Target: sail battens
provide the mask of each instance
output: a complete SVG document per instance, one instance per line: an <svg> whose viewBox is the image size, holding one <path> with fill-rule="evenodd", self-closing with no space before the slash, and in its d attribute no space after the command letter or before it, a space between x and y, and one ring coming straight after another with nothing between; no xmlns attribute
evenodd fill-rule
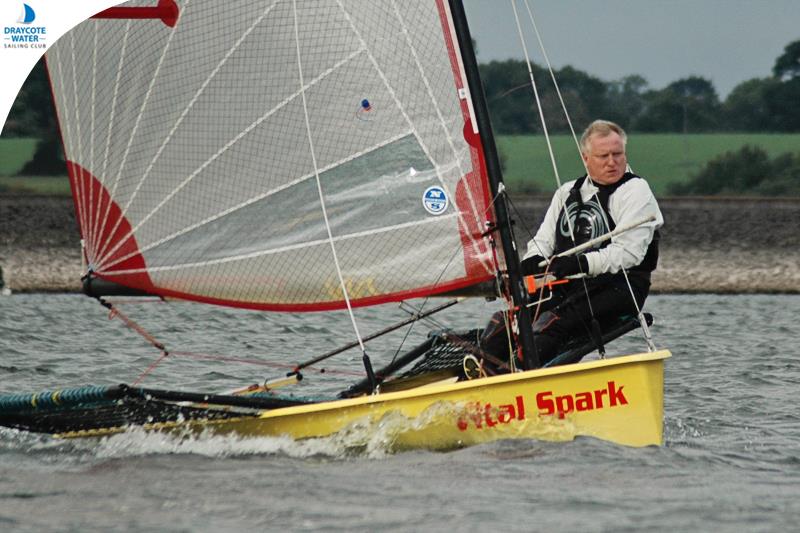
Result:
<svg viewBox="0 0 800 533"><path fill-rule="evenodd" d="M361 34L355 26L349 14L342 4L341 0L336 0L338 5L342 10L352 30L364 48L372 64L384 85L394 101L404 120L407 122L417 141L429 160L435 161L425 140L421 137L419 132L413 121L409 116L402 102L398 97L393 87L389 82L386 76ZM447 194L452 197L452 195L437 166L437 178Z"/></svg>
<svg viewBox="0 0 800 533"><path fill-rule="evenodd" d="M275 0L272 4L268 5L265 10L245 31L228 51L203 82L181 113L177 120L165 137L152 159L145 170L127 204L123 210L124 214L136 196L169 142L188 114L211 81L218 73L223 66L239 47L242 43L262 21L274 7L278 0Z"/></svg>
<svg viewBox="0 0 800 533"><path fill-rule="evenodd" d="M90 123L89 146L90 152L88 157L93 168L95 165L95 119L96 115L95 108L96 89L97 61L97 32L95 26L90 33L91 33L93 41L92 50L92 58L90 100L89 115ZM87 222L87 229L93 242L96 234L96 229L97 216L89 216ZM92 193L95 189L92 181L91 188ZM87 213L93 212L87 209Z"/></svg>
<svg viewBox="0 0 800 533"><path fill-rule="evenodd" d="M176 131L202 94L223 66L239 47L242 43L263 20L275 6L279 0L275 0L272 4L268 5L266 9L245 31L242 35L219 62L200 86L182 112L162 142L153 158L146 168L141 180L144 181L151 172L153 167L163 152L166 146L173 137Z"/></svg>
<svg viewBox="0 0 800 533"><path fill-rule="evenodd" d="M77 88L75 59L74 34L69 34L69 46L70 60L68 64L70 68L72 79L73 103L73 112L78 116L80 108L78 104L78 92ZM79 210L83 213L82 225L86 228L86 209L89 204L87 187L80 186L78 190L78 197L83 209ZM78 119L72 121L75 127L75 135L76 143L75 150L82 158L83 151L83 147L81 131L81 121L79 116ZM80 180L81 185L85 182Z"/></svg>
<svg viewBox="0 0 800 533"><path fill-rule="evenodd" d="M97 270L101 271L111 268L137 254L146 252L193 231L197 230L222 218L270 197L310 179L315 177L316 173L310 173L296 179L232 207L152 243L144 245L134 253L123 256L109 263L97 262ZM402 132L395 137L388 139L366 150L350 156L319 170L325 172L384 147L408 136L411 132ZM279 250L293 249L291 247L284 247Z"/></svg>
<svg viewBox="0 0 800 533"><path fill-rule="evenodd" d="M375 69L398 108L403 118L411 128L420 146L428 158L432 161L438 161L433 155L430 148L420 134L419 130L409 115L402 102L398 97L395 91L374 55L367 46L366 42L343 5L341 0L336 0L339 6L345 14L345 16L352 30L362 44L367 50L368 56ZM440 167L437 165L437 177L440 184L448 196L454 197L450 187L440 172ZM444 120L436 104L436 100L431 94L431 101L439 119L443 124ZM415 60L419 61L414 51L413 46L409 46ZM461 168L460 159L454 158L460 170ZM465 227L469 225L463 220L461 220ZM489 268L489 264L483 264L484 268ZM458 174L464 176L463 171ZM426 82L424 75L421 78ZM396 3L392 6L396 8ZM470 243L474 247L475 243ZM459 216L462 216L459 211Z"/></svg>
<svg viewBox="0 0 800 533"><path fill-rule="evenodd" d="M356 320L353 313L347 286L343 276L327 212L325 198L320 179L320 172L309 118L308 105L306 95L298 25L297 0L293 0L293 10L295 41L297 54L297 67L298 71L305 126L309 145L310 154L314 170L314 175L319 197L320 204L333 260L345 304L348 311L352 326L357 340L366 358L366 353Z"/></svg>
<svg viewBox="0 0 800 533"><path fill-rule="evenodd" d="M392 0L392 6L399 22L407 45L413 57L415 65L424 84L427 95L430 99L436 112L442 131L449 147L458 163L459 172L462 176L466 174L457 156L456 149L452 137L445 124L445 119L433 93L428 77L425 72L413 43L410 37L409 30L404 21L395 1L396 0ZM471 190L466 188L467 195L470 209L475 220L480 220L486 217L485 213L479 214L475 200ZM484 266L489 270L493 267L487 262ZM475 246L476 244L473 239L470 246ZM467 226L466 219L461 221Z"/></svg>
<svg viewBox="0 0 800 533"><path fill-rule="evenodd" d="M153 73L146 90L143 99L135 116L135 120L131 131L128 136L128 140L121 158L121 161L117 171L117 175L115 181L119 180L125 168L131 148L137 135L138 131L144 112L148 105L155 85L159 77L166 56L169 51L175 35L175 31L168 32L168 37L159 57ZM123 217L127 212L128 208L140 189L141 181L134 190L127 202L122 211ZM187 7L190 1L191 0L187 0Z"/></svg>
<svg viewBox="0 0 800 533"><path fill-rule="evenodd" d="M176 188L171 191L131 230L131 234L135 234L139 228L145 224L177 194L194 179L243 138L255 130L258 126L297 98L301 94L302 89L286 98L277 106L268 111L229 141L180 183ZM353 53L341 62L310 82L310 86L316 83L359 54L360 50ZM119 244L104 254L99 261L101 263L118 249ZM138 187L134 193L138 192Z"/></svg>
<svg viewBox="0 0 800 533"><path fill-rule="evenodd" d="M84 208L82 183L71 178L71 190L77 218L82 239L86 239L86 211ZM72 141L74 137L72 134L72 124L74 121L70 114L72 112L67 105L63 109L57 110L58 119L61 126L64 139L65 150L69 152L72 151ZM65 66L61 60L61 54L60 49L53 54L54 72L50 73L51 80L55 79L60 86L65 86L63 70Z"/></svg>
<svg viewBox="0 0 800 533"><path fill-rule="evenodd" d="M443 224L449 220L456 218L457 214L452 214L433 219L429 219L373 230L350 234L336 236L331 239L321 239L283 247L237 255L230 255L223 258L192 263L178 264L166 266L150 266L146 269L118 270L112 270L115 275L126 274L142 273L146 271L154 273L209 266L257 258L265 256L284 253L290 251L321 246L329 244L331 240L335 243L370 236L374 236L389 232L393 232L422 225L439 223ZM104 268L96 268L97 273L106 274L110 273L113 265L109 265ZM133 254L123 257L119 262L129 259Z"/></svg>
<svg viewBox="0 0 800 533"><path fill-rule="evenodd" d="M135 121L133 125L132 130L128 135L128 140L118 168L115 183L118 183L125 167L132 146L136 137L144 112L150 100L151 95L162 68L165 59L176 32L171 31L158 59L157 65L147 88L143 99L135 116ZM122 211L122 216L124 217L131 203L138 192L144 177L143 177L128 200ZM111 235L116 231L117 227L114 227L111 231ZM97 263L102 262L103 258L98 258ZM108 253L113 253L118 247L116 247ZM180 18L176 24L176 26L180 26ZM187 0L187 6L191 0Z"/></svg>
<svg viewBox="0 0 800 533"><path fill-rule="evenodd" d="M94 273L123 285L165 295L259 309L313 309L346 307L348 298L365 305L467 285L492 277L496 266L484 224L493 220L481 149L471 134L471 116L443 2L371 2L364 0L318 0L314 2L176 0L182 16L174 28L138 21L93 20L74 28L72 38L59 40L48 52L53 87L87 261ZM144 0L135 0L124 5L142 7Z"/></svg>
<svg viewBox="0 0 800 533"><path fill-rule="evenodd" d="M115 121L119 98L119 92L121 84L121 77L125 60L128 42L132 22L128 20L125 25L125 29L122 36L122 44L116 68L113 95L111 99L111 107L109 119L109 125L106 140L104 159L102 171L99 175L101 184L105 186L107 185L105 178L111 158L110 154L112 137L115 130ZM96 263L100 255L109 243L95 240L88 248L91 253L89 263ZM102 214L97 210L98 215L101 221L100 227L97 234L101 236L104 232L111 206L110 202ZM120 175L118 174L111 191L111 196L114 197L119 181ZM97 31L97 25L95 25L95 31Z"/></svg>

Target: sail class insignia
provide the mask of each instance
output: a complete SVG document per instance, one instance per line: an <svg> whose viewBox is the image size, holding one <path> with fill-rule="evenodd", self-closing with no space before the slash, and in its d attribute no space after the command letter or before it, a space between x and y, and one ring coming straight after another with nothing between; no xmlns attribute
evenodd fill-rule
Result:
<svg viewBox="0 0 800 533"><path fill-rule="evenodd" d="M423 206L427 212L433 215L439 215L445 212L449 204L449 199L444 189L439 186L431 186L424 191L423 198Z"/></svg>

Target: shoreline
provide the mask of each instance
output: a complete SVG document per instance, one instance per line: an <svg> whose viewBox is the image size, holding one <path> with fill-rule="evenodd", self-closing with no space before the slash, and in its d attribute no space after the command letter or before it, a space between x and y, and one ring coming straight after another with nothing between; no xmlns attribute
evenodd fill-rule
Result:
<svg viewBox="0 0 800 533"><path fill-rule="evenodd" d="M800 218L800 199L710 198L666 198L658 200L665 219L660 246L659 268L653 273L651 294L707 293L728 294L800 294L800 233L797 222ZM80 293L81 261L78 230L71 198L58 196L16 195L0 195L0 261L7 288L14 293ZM513 204L524 222L516 227L520 250L524 250L527 239L525 227L536 227L549 202L549 197L521 196Z"/></svg>

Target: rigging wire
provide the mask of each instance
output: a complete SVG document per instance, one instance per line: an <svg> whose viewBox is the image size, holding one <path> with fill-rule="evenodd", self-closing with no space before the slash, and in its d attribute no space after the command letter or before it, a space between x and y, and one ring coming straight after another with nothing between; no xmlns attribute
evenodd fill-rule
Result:
<svg viewBox="0 0 800 533"><path fill-rule="evenodd" d="M297 55L297 64L300 81L302 103L311 157L314 169L317 188L326 229L338 278L342 289L345 302L352 325L362 353L366 357L366 350L356 321L339 261L328 216L319 173L319 169L313 139L307 105L300 47L297 7L297 1L293 0L294 16L294 30Z"/></svg>
<svg viewBox="0 0 800 533"><path fill-rule="evenodd" d="M573 139L580 157L582 151L575 130L557 81L554 70L548 56L531 8L529 0L523 1L552 81ZM520 39L524 51L530 78L534 91L541 121L551 159L556 180L560 189L561 183L545 121L541 104L533 75L527 47L519 20L516 5L516 0L510 0L516 21ZM622 267L622 271L631 299L636 310L645 340L650 351L655 351L655 346L641 308L636 300L626 268ZM585 278L581 278L586 295L590 313L595 321L594 313L589 296ZM575 240L572 224L570 218L566 217L571 237L574 244ZM610 227L606 213L601 210L601 214L607 227ZM580 158L588 177L588 169L582 157ZM596 190L594 194L595 199L599 201ZM564 201L560 207L564 210Z"/></svg>
<svg viewBox="0 0 800 533"><path fill-rule="evenodd" d="M167 350L164 344L160 342L140 325L121 311L118 306L119 300L113 304L98 296L97 299L109 312L109 319L118 318L129 328L136 332L152 345L161 351L159 357L154 361L132 381L132 385L138 385L157 367L169 357L173 359L177 357L184 357L198 359L212 360L255 365L262 365L281 368L293 368L288 364L275 363L259 360L197 353L193 352L171 351ZM326 372L350 375L360 376L363 374L343 371L329 370ZM153 300L142 302L134 302L123 300L123 302L134 303L153 303ZM327 369L312 369L318 372L325 373ZM155 302L163 302L163 300L155 300Z"/></svg>
<svg viewBox="0 0 800 533"><path fill-rule="evenodd" d="M577 149L579 153L581 152L580 145L564 100L555 76L554 70L548 56L531 8L529 0L525 0L525 7L538 42L554 86L566 120Z"/></svg>
<svg viewBox="0 0 800 533"><path fill-rule="evenodd" d="M499 283L501 279L497 278L498 292L502 292L507 304L508 308L502 315L505 325L506 338L509 357L509 366L512 372L516 371L514 348L514 340L519 340L514 336L514 322L516 315L514 308L513 298L509 291L508 284ZM492 199L484 214L487 214L497 201L502 200L505 204L506 213L508 209L509 196L503 183L501 182L496 195ZM498 274L501 272L499 259L494 239L491 240L492 259L495 266L495 270ZM487 235L497 230L497 225L488 227L487 231ZM521 343L517 341L517 345L521 350ZM520 305L525 305L525 302L520 302ZM512 222L509 217L509 224Z"/></svg>
<svg viewBox="0 0 800 533"><path fill-rule="evenodd" d="M522 347L519 341L518 313L515 312L514 302L508 284L500 284L499 290L503 290L505 299L508 305L508 309L501 314L505 324L506 338L509 357L509 365L512 372L516 371L516 358L513 348L516 339L520 357L524 362L524 356L521 351ZM501 183L496 196L492 201L492 205L499 200L503 201L506 212L509 212L508 206L509 196L506 192L505 185ZM497 248L493 245L492 249L494 262L496 266L496 271L500 273L500 263L497 252ZM534 354L538 360L538 353L534 342L533 347ZM527 302L521 301L519 305L524 306ZM512 230L512 240L514 239ZM493 231L498 228L492 228Z"/></svg>
<svg viewBox="0 0 800 533"><path fill-rule="evenodd" d="M520 40L523 50L531 86L533 90L534 96L548 151L550 159L558 186L561 187L561 181L549 133L544 115L543 108L532 68L532 63L530 59L527 44L522 29L516 6L516 0L510 0ZM569 220L570 233L572 234L572 226Z"/></svg>
<svg viewBox="0 0 800 533"><path fill-rule="evenodd" d="M182 357L203 360L209 360L243 364L267 366L275 368L290 369L295 369L297 365L256 359L183 351L176 351L168 350L164 344L159 341L142 326L125 314L119 308L120 303L138 304L145 303L167 303L162 300L156 300L152 299L140 301L126 300L118 300L113 303L101 297L95 297L102 306L109 310L108 320L116 318L120 319L124 325L138 334L160 351L159 357L154 361L132 381L132 385L137 385L157 367L168 358ZM323 368L319 369L308 366L304 370L311 370L323 374L336 374L361 377L365 374L349 371Z"/></svg>
<svg viewBox="0 0 800 533"><path fill-rule="evenodd" d="M120 311L118 307L101 297L95 296L98 302L109 311L108 317L110 321L115 318L119 318L128 328L134 331L146 340L150 344L160 351L160 356L154 361L133 381L134 386L139 383L167 358L172 354L164 344L159 341L140 325L135 321Z"/></svg>
<svg viewBox="0 0 800 533"><path fill-rule="evenodd" d="M434 288L439 282L447 271L450 265L463 248L459 243L448 261L442 269L439 275L434 282L433 284ZM404 344L410 335L417 321L411 323L393 356L391 362L393 364L400 353ZM418 309L413 308L412 306L404 301L401 301L400 306L402 310L404 304L415 310L410 314L421 314L432 296L427 295Z"/></svg>
<svg viewBox="0 0 800 533"><path fill-rule="evenodd" d="M280 369L294 370L297 365L286 363L281 363L257 359L235 357L211 354L193 352L175 351L170 354L177 357L184 357L193 359L219 361L244 364L265 366ZM365 373L342 370L323 368L305 367L304 370L310 370L322 374L335 374L362 377Z"/></svg>
<svg viewBox="0 0 800 533"><path fill-rule="evenodd" d="M550 75L557 94L574 142L580 155L581 147L559 86L555 76L554 70L548 56L531 8L529 0L525 0L525 4L528 15ZM633 303L636 309L645 340L651 352L656 350L646 321L635 297L626 268L622 266L622 271ZM610 227L605 211L600 211L607 228ZM588 169L581 156L581 160L588 177ZM599 201L596 191L595 198ZM626 170L631 171L630 166Z"/></svg>
<svg viewBox="0 0 800 533"><path fill-rule="evenodd" d="M455 248L453 255L444 267L433 285L436 286L460 251L463 249L460 245ZM401 309L404 304L414 311L405 310L411 314L421 314L432 296L428 295L424 299L418 310L406 302L401 302ZM485 219L487 218L499 196L504 193L505 189L503 188L494 196L484 210L483 214ZM399 345L391 361L395 361L415 324L416 323L412 323ZM445 331L450 329L431 317L429 316L422 319L427 323L433 324L435 328ZM493 250L493 260L495 272L499 272L499 261L496 252L496 248L491 240L488 245ZM511 348L510 327L506 327L509 344L509 353L511 353ZM496 228L492 228L484 234L484 238L487 238L489 233ZM509 294L505 296L507 302L511 302ZM509 195L504 195L507 200Z"/></svg>
<svg viewBox="0 0 800 533"><path fill-rule="evenodd" d="M475 348L480 356L486 358L491 358L491 354L487 354L477 345L467 340L454 335L449 328L431 316L422 318L428 325L447 333L449 341L467 345ZM502 314L506 325L505 329L508 345L509 360L508 367L512 373L516 371L515 359L513 351L512 328L507 311ZM432 296L426 296L419 308L415 308L407 302L401 302L401 309L410 314L420 314ZM506 202L511 201L502 187L484 210L484 215L488 215L502 194ZM403 338L392 359L393 364L416 323L412 323ZM493 252L492 256L496 272L500 271L499 259L494 244L489 244ZM447 270L450 264L462 248L458 247L440 274L434 286ZM505 293L504 299L510 304L511 296ZM497 228L490 228L485 235L487 236ZM403 309L404 305L408 309Z"/></svg>
<svg viewBox="0 0 800 533"><path fill-rule="evenodd" d="M543 108L533 73L528 47L524 36L516 6L516 0L510 0L521 45L523 49L531 85L534 95L551 162L559 190L562 185L543 110ZM595 321L595 315L592 306L591 300L585 278L581 278L583 287L585 293L590 314ZM573 224L570 216L565 216L572 242L576 244ZM565 197L562 201L561 210L565 209L566 200ZM554 80L555 78L551 65L549 67L552 76ZM534 242L538 248L538 243ZM538 307L536 312L538 315Z"/></svg>

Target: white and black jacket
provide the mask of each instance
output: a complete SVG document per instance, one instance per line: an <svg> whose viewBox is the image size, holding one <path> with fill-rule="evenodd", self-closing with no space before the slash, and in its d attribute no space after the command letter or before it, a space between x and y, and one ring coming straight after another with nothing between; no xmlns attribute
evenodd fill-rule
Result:
<svg viewBox="0 0 800 533"><path fill-rule="evenodd" d="M612 230L617 226L625 226L654 214L655 220L620 234L585 253L589 269L588 275L594 277L603 274L617 274L623 269L648 273L655 269L658 256L658 230L663 224L663 217L651 189L644 179L627 171L618 182L610 185L597 185L585 176L562 185L555 193L544 219L535 237L528 243L527 252L523 259L536 255L548 257ZM573 232L571 236L565 213L568 213Z"/></svg>

